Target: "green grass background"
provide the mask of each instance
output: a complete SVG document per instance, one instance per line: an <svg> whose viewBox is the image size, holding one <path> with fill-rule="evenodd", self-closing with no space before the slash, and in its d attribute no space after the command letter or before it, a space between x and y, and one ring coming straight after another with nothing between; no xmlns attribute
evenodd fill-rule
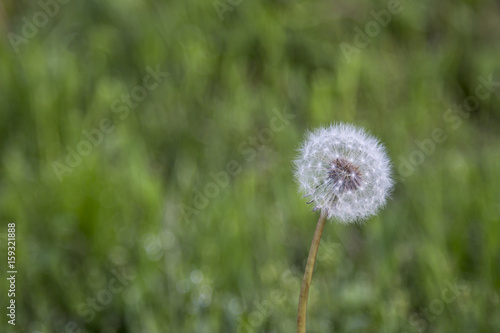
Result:
<svg viewBox="0 0 500 333"><path fill-rule="evenodd" d="M370 12L387 8L388 1L225 1L228 10L220 16L212 1L73 1L60 5L57 14L15 53L7 33L22 35L23 16L30 20L41 8L36 1L3 1L0 30L0 174L1 268L6 272L7 222L17 223L16 327L6 324L7 281L0 283L1 332L294 332L300 282L317 217L297 192L291 163L306 130L336 122L349 122L364 127L384 142L394 163L395 192L385 209L362 225L326 224L313 281L308 309L308 332L500 332L500 241L500 86L455 128L443 118L446 111L475 93L479 76L500 81L500 6L498 1L401 1L403 10L348 63L339 46L342 42L353 44L355 29L373 20ZM112 119L116 128L60 182L53 169L53 162L64 162L67 146L75 148L83 138L82 131L97 128L104 117ZM113 101L142 83L148 67L158 66L170 75L123 120L110 109ZM232 159L242 168L197 214L183 216L179 205L194 206L197 192L213 181L209 174L223 171ZM80 314L89 298L96 298L122 268L136 277L88 321ZM444 129L447 138L409 175L403 176L397 168L420 149L417 143L429 139L436 128ZM270 124L276 110L294 115L287 125L253 153L241 151Z"/></svg>

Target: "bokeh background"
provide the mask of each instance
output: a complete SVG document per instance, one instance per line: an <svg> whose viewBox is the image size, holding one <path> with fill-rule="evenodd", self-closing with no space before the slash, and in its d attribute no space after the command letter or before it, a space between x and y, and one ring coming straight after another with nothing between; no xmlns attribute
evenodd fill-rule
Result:
<svg viewBox="0 0 500 333"><path fill-rule="evenodd" d="M318 215L296 191L292 163L306 130L342 121L364 127L384 142L394 163L395 192L385 209L362 225L326 224L308 305L308 332L500 332L500 111L500 3L496 1L401 1L399 5L386 1L260 1L240 0L200 1L5 1L0 8L0 203L2 276L6 275L7 223L16 222L17 244L16 327L6 324L7 284L5 277L0 285L1 332L294 332L300 281ZM394 5L399 11L378 32L372 11L378 13ZM162 72L154 89L143 91L144 77L156 69ZM359 48L347 57L340 45L355 47L355 37L369 25L371 37L356 37ZM134 92L137 96L146 91L145 98L129 107L119 100ZM86 156L70 157L71 168L66 161L70 149L84 151ZM97 144L84 144L86 131L93 133ZM95 134L103 122L113 130ZM459 107L477 101L469 113Z"/></svg>

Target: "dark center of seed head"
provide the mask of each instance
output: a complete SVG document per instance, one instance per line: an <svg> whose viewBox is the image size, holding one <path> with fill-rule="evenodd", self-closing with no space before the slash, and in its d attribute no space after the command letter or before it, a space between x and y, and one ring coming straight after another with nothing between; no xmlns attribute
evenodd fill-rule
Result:
<svg viewBox="0 0 500 333"><path fill-rule="evenodd" d="M330 163L331 167L328 173L328 177L333 181L334 186L338 187L340 192L351 191L358 189L360 187L362 180L362 176L359 171L359 167L353 164L347 160L343 158L337 158Z"/></svg>

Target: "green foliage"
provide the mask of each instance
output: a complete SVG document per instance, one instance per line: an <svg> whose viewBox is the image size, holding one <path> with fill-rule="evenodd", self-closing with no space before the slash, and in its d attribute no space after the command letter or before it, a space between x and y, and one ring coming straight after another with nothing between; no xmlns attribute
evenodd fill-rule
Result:
<svg viewBox="0 0 500 333"><path fill-rule="evenodd" d="M334 122L350 122L366 128L385 143L395 166L396 189L386 209L362 226L327 224L313 280L308 311L308 332L491 332L500 330L500 205L500 83L496 83L472 112L453 112L449 109L472 100L485 79L500 82L498 4L492 1L464 1L454 2L404 1L400 12L348 60L339 44L355 45L356 27L363 30L374 18L370 12L388 9L388 2L270 1L89 1L60 3L57 11L32 37L14 47L10 32L22 37L26 22L42 10L38 2L8 2L0 10L0 82L0 190L1 252L6 253L7 222L17 223L17 325L11 328L2 312L1 331L27 332L293 332L302 272L317 218L296 191L291 162L306 130ZM157 68L169 75L161 77L154 89L143 89L146 75ZM148 93L134 108L120 101L122 94ZM6 298L8 283L0 284L0 295ZM106 133L102 121L114 126ZM117 274L131 277L120 283ZM94 133L92 144L84 133Z"/></svg>

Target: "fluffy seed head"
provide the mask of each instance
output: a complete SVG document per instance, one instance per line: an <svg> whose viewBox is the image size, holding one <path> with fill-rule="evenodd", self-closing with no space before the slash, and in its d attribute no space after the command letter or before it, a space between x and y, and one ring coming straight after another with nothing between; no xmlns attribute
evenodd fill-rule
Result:
<svg viewBox="0 0 500 333"><path fill-rule="evenodd" d="M330 218L334 218L340 222L345 223L360 221L376 213L385 203L387 198L390 194L393 184L391 176L391 166L384 147L377 139L367 134L364 130L349 124L340 123L326 128L320 128L307 134L306 139L300 149L300 155L295 161L295 175L299 184L300 190L314 206L314 211L320 209Z"/></svg>

